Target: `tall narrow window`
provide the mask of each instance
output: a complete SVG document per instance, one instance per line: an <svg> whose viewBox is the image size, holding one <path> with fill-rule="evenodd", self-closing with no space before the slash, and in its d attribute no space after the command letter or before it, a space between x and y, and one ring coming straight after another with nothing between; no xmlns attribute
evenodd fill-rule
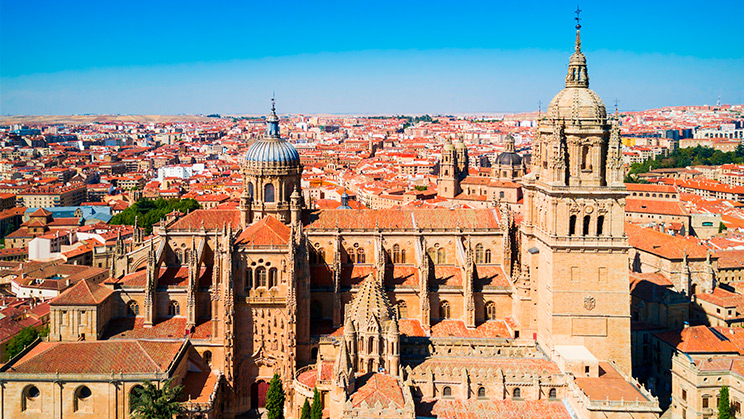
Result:
<svg viewBox="0 0 744 419"><path fill-rule="evenodd" d="M278 281L278 272L276 268L271 268L269 271L269 275L268 288L272 288L276 286L277 286Z"/></svg>
<svg viewBox="0 0 744 419"><path fill-rule="evenodd" d="M400 251L401 253L400 246L397 244L396 243L393 247L393 263L397 264L401 262Z"/></svg>
<svg viewBox="0 0 744 419"><path fill-rule="evenodd" d="M450 306L448 302L443 300L440 304L440 319L449 319L450 317Z"/></svg>
<svg viewBox="0 0 744 419"><path fill-rule="evenodd" d="M183 254L181 250L182 249L176 249L175 252L175 264L178 265L182 265L184 260L183 258Z"/></svg>
<svg viewBox="0 0 744 419"><path fill-rule="evenodd" d="M253 283L253 272L251 268L247 268L245 276L244 289L248 291L251 287Z"/></svg>
<svg viewBox="0 0 744 419"><path fill-rule="evenodd" d="M596 235L599 236L603 235L603 229L604 217L603 215L599 215L597 221L597 230Z"/></svg>
<svg viewBox="0 0 744 419"><path fill-rule="evenodd" d="M267 275L266 268L264 267L260 267L256 269L256 287L266 287L267 283Z"/></svg>
<svg viewBox="0 0 744 419"><path fill-rule="evenodd" d="M494 302L490 301L485 305L486 319L488 320L496 320L496 306Z"/></svg>
<svg viewBox="0 0 744 419"><path fill-rule="evenodd" d="M248 185L248 194L252 199L254 196L254 187L252 182L249 182Z"/></svg>
<svg viewBox="0 0 744 419"><path fill-rule="evenodd" d="M407 308L406 302L401 300L397 303L400 318L406 318L408 317Z"/></svg>
<svg viewBox="0 0 744 419"><path fill-rule="evenodd" d="M585 215L583 221L583 236L588 236L589 234L590 224L591 218L589 215Z"/></svg>
<svg viewBox="0 0 744 419"><path fill-rule="evenodd" d="M366 259L364 251L364 249L360 248L358 248L357 251L357 262L358 264L362 264L366 263Z"/></svg>
<svg viewBox="0 0 744 419"><path fill-rule="evenodd" d="M521 399L521 392L520 388L517 387L513 389L513 398L516 399Z"/></svg>
<svg viewBox="0 0 744 419"><path fill-rule="evenodd" d="M137 302L133 300L132 300L128 302L127 307L127 315L130 316L135 316L139 315L139 307Z"/></svg>
<svg viewBox="0 0 744 419"><path fill-rule="evenodd" d="M484 249L482 244L477 244L475 250L475 262L479 264L484 263Z"/></svg>
<svg viewBox="0 0 744 419"><path fill-rule="evenodd" d="M168 306L168 315L172 317L175 316L179 316L180 314L180 307L177 301L171 301Z"/></svg>
<svg viewBox="0 0 744 419"><path fill-rule="evenodd" d="M444 249L443 248L439 248L437 252L437 263L440 264L445 264L446 262L446 253Z"/></svg>
<svg viewBox="0 0 744 419"><path fill-rule="evenodd" d="M316 263L325 263L325 250L322 248L318 248L317 251L318 262Z"/></svg>
<svg viewBox="0 0 744 419"><path fill-rule="evenodd" d="M490 249L486 249L485 252L485 259L484 263L489 264L491 263L491 251Z"/></svg>
<svg viewBox="0 0 744 419"><path fill-rule="evenodd" d="M589 161L589 153L590 149L589 146L583 146L582 149L582 158L581 169L584 170L591 170L591 164Z"/></svg>
<svg viewBox="0 0 744 419"><path fill-rule="evenodd" d="M571 215L569 221L569 236L571 236L575 235L576 231L576 226L577 216L575 215Z"/></svg>
<svg viewBox="0 0 744 419"><path fill-rule="evenodd" d="M274 188L273 184L269 183L267 183L264 188L264 202L268 202L269 203L274 202L275 198L274 193Z"/></svg>

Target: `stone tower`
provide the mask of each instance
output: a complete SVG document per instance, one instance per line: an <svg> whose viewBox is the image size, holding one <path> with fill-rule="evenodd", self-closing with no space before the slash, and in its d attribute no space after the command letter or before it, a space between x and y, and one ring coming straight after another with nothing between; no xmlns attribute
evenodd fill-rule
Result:
<svg viewBox="0 0 744 419"><path fill-rule="evenodd" d="M583 345L601 360L614 360L622 371L630 374L630 319L627 257L628 245L624 230L624 208L626 192L621 175L621 159L619 134L608 119L603 101L589 87L586 59L581 50L580 27L577 23L575 49L570 58L564 89L551 100L547 114L539 120L533 147L532 172L524 178L524 197L525 218L522 224L523 269L529 269L529 296L521 296L515 307L519 322L536 330L538 341L549 351L560 345ZM528 308L535 303L538 310Z"/></svg>
<svg viewBox="0 0 744 419"><path fill-rule="evenodd" d="M442 150L438 182L438 196L445 198L453 198L460 194L460 178L458 162L458 153L449 136Z"/></svg>
<svg viewBox="0 0 744 419"><path fill-rule="evenodd" d="M266 131L263 137L250 146L244 157L243 175L244 179L244 191L241 199L240 206L244 226L261 219L268 215L272 215L281 221L287 223L291 222L291 209L292 195L295 189L299 189L302 170L299 154L293 146L280 136L279 119L275 111L274 102L272 98L272 109L267 121Z"/></svg>

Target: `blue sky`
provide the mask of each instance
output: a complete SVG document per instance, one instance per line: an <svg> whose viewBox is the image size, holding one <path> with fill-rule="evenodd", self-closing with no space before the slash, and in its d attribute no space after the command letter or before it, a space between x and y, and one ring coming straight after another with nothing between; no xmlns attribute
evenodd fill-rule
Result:
<svg viewBox="0 0 744 419"><path fill-rule="evenodd" d="M0 114L119 113L123 114L226 113L265 113L272 91L276 91L279 110L284 113L467 113L536 110L539 100L545 104L562 88L567 61L573 47L575 2L442 2L438 1L374 2L251 2L146 2L32 1L0 0ZM582 2L582 41L588 60L591 87L601 95L609 107L618 98L621 109L643 109L666 105L713 104L719 95L724 103L744 103L744 30L738 20L744 11L744 1L719 1L707 6L693 1L647 2L633 0L620 3Z"/></svg>

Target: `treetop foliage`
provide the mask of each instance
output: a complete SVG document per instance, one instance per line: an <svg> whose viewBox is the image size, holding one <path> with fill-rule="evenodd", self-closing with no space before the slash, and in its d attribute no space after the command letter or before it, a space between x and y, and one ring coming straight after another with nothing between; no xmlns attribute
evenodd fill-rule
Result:
<svg viewBox="0 0 744 419"><path fill-rule="evenodd" d="M163 218L169 213L175 210L185 213L201 208L199 204L195 199L182 199L176 198L166 199L160 198L153 200L147 198L143 198L112 218L109 224L116 225L134 225L136 217L139 226L144 228L148 234L152 231L152 226Z"/></svg>
<svg viewBox="0 0 744 419"><path fill-rule="evenodd" d="M689 166L706 165L711 165L715 166L725 164L744 164L744 145L740 144L735 151L729 152L725 152L708 147L699 146L687 148L677 149L668 156L658 156L654 159L641 163L634 163L629 171L629 175L641 173L646 173L654 169L673 168L681 168Z"/></svg>

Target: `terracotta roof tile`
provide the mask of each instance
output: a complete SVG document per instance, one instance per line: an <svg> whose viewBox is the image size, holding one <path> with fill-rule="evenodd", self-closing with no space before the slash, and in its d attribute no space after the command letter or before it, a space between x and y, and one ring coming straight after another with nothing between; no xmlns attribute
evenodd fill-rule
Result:
<svg viewBox="0 0 744 419"><path fill-rule="evenodd" d="M114 291L105 286L92 283L92 282L86 279L74 285L50 301L50 305L97 305L105 301Z"/></svg>
<svg viewBox="0 0 744 419"><path fill-rule="evenodd" d="M236 239L236 244L251 246L285 245L289 242L290 236L290 228L272 216L268 216L254 223L245 229Z"/></svg>

